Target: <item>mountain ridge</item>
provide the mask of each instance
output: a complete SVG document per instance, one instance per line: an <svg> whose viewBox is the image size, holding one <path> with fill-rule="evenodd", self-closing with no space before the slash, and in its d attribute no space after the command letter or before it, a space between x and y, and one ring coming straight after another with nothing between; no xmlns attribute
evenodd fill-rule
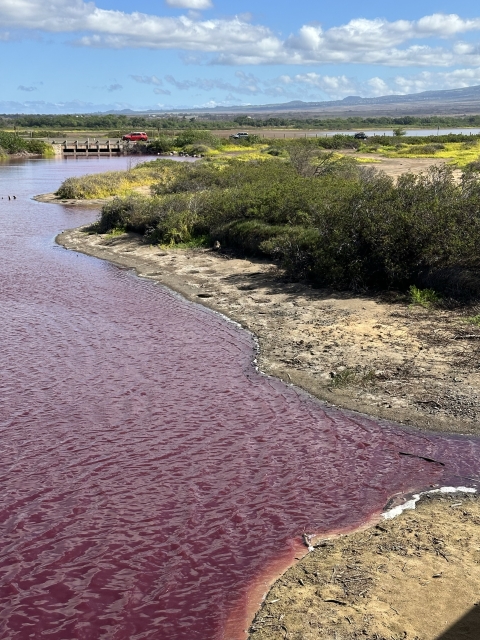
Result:
<svg viewBox="0 0 480 640"><path fill-rule="evenodd" d="M182 108L139 110L126 109L106 112L126 115L162 113L243 113L248 112L255 113L267 111L272 112L327 112L340 109L342 112L355 106L361 110L372 108L377 111L383 107L393 109L397 104L397 109L402 111L409 106L416 107L422 111L429 108L436 113L451 113L451 108L455 106L469 112L475 111L480 113L480 84L468 87L442 90L432 90L408 94L390 94L382 96L366 98L359 96L348 96L339 100L313 101L309 102L295 100L284 103L275 103L255 105L237 105L227 106Z"/></svg>

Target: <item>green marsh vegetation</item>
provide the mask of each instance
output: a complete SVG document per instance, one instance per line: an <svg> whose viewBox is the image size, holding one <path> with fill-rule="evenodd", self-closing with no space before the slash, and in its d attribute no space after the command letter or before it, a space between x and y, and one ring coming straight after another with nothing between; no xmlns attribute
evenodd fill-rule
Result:
<svg viewBox="0 0 480 640"><path fill-rule="evenodd" d="M478 273L480 237L480 173L474 166L464 170L461 180L455 180L451 166L433 167L424 175L403 174L395 181L372 167L364 166L322 144L328 139L272 140L241 156L215 155L193 163L180 163L169 160L155 160L136 167L129 173L145 172L151 186L151 196L129 193L106 204L94 229L101 233L123 229L141 234L147 243L188 246L219 241L222 247L242 254L273 259L284 268L287 277L308 280L316 285L355 290L395 288L409 293L412 303L431 305L437 301L442 288L441 278L436 280L435 291L430 296L425 279L429 274L458 269ZM60 194L73 184L70 179L59 189Z"/></svg>
<svg viewBox="0 0 480 640"><path fill-rule="evenodd" d="M25 153L46 156L46 157L54 155L51 145L39 140L31 139L24 139L13 133L11 133L0 131L0 157L3 157L14 154Z"/></svg>
<svg viewBox="0 0 480 640"><path fill-rule="evenodd" d="M167 161L160 170L158 163L154 162L141 163L124 171L112 171L99 174L89 174L79 178L73 177L65 180L56 193L57 197L64 199L87 199L106 198L112 196L126 196L132 193L139 187L147 187L154 184L159 184L163 181L167 182L173 178L176 163L172 161Z"/></svg>

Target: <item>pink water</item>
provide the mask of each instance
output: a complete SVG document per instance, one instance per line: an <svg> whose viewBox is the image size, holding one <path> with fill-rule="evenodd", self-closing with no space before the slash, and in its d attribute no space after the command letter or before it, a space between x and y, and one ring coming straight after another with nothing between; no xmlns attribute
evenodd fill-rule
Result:
<svg viewBox="0 0 480 640"><path fill-rule="evenodd" d="M17 201L0 200L1 248L0 493L0 638L7 639L48 638L54 640L126 639L219 640L232 607L266 566L286 554L303 531L322 532L358 525L380 511L392 495L442 484L475 486L473 479L480 476L479 439L420 434L324 406L299 391L257 373L253 365L254 345L251 336L221 317L185 301L169 291L104 262L56 247L53 237L62 229L77 226L96 217L90 211L33 202L29 196L53 190L68 175L125 167L125 158L96 160L40 161L0 166L0 197L15 193ZM445 466L402 455L400 451L440 460Z"/></svg>

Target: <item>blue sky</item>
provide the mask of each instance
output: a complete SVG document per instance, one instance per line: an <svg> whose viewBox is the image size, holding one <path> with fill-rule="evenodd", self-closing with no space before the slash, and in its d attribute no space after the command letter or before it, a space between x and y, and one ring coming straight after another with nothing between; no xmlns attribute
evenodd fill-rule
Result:
<svg viewBox="0 0 480 640"><path fill-rule="evenodd" d="M0 112L83 112L113 109L163 109L274 103L300 99L310 101L337 99L350 95L371 96L480 85L480 6L472 1L451 2L447 0L392 3L369 1L363 3L340 0L335 2L246 0L242 2L219 0L39 0L0 0Z"/></svg>

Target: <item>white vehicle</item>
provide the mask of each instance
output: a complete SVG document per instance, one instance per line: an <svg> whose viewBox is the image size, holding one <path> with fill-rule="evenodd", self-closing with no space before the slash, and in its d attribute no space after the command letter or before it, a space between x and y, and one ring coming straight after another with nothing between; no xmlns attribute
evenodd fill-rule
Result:
<svg viewBox="0 0 480 640"><path fill-rule="evenodd" d="M247 132L238 132L238 133L230 135L229 137L234 139L245 138L249 136L250 134Z"/></svg>

